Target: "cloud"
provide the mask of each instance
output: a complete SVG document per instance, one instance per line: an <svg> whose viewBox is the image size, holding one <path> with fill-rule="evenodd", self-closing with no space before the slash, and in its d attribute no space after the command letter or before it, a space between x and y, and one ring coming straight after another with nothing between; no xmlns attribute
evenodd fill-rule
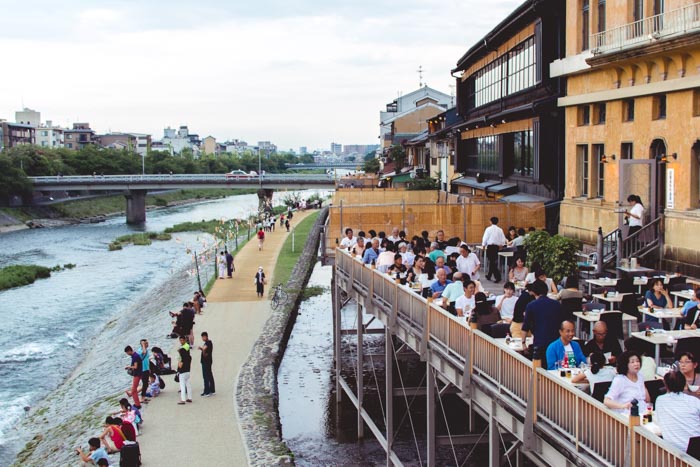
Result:
<svg viewBox="0 0 700 467"><path fill-rule="evenodd" d="M14 64L0 82L0 117L8 118L23 103L42 112L42 117L64 124L80 119L89 121L97 131L117 130L147 132L160 139L163 127L188 124L194 133L215 135L217 139L240 138L253 142L271 140L284 148L303 146L327 148L332 140L348 144L377 142L379 111L400 92L410 92L418 86L418 65L424 67L424 82L448 94L454 81L449 72L463 53L521 3L516 0L498 0L487 4L470 0L375 1L361 0L340 5L312 0L241 2L231 3L207 0L195 4L178 0L170 2L94 1L87 10L82 2L67 0L61 9L44 0L27 1L0 18L0 42L6 63Z"/></svg>

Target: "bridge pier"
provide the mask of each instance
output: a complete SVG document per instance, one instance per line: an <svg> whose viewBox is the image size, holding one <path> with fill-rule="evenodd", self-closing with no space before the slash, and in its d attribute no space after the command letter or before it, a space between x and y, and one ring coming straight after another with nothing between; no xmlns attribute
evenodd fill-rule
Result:
<svg viewBox="0 0 700 467"><path fill-rule="evenodd" d="M143 224L146 220L146 200L147 190L143 189L136 190L127 190L124 195L126 199L126 218L127 224Z"/></svg>
<svg viewBox="0 0 700 467"><path fill-rule="evenodd" d="M261 216L267 212L271 212L272 208L272 200L274 189L268 189L260 188L257 192L259 203L258 212Z"/></svg>

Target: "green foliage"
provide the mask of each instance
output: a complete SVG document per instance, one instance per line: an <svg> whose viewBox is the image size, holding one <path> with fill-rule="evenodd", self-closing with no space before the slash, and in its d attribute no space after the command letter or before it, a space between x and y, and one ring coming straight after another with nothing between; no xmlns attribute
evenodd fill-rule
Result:
<svg viewBox="0 0 700 467"><path fill-rule="evenodd" d="M0 290L27 285L32 283L37 279L50 277L51 273L51 269L46 267L34 265L12 265L0 269Z"/></svg>
<svg viewBox="0 0 700 467"><path fill-rule="evenodd" d="M376 173L379 171L380 167L380 163L378 159L374 157L373 158L367 159L366 159L364 164L362 170L367 173Z"/></svg>
<svg viewBox="0 0 700 467"><path fill-rule="evenodd" d="M563 278L574 273L577 267L576 258L576 252L579 248L579 242L575 240L559 235L550 236L546 231L537 231L529 234L525 241L525 245L527 249L527 255L528 267L532 267L532 262L538 262L550 278L557 282Z"/></svg>
<svg viewBox="0 0 700 467"><path fill-rule="evenodd" d="M274 282L286 284L290 277L293 269L303 249L306 239L309 235L320 212L316 211L305 218L294 228L294 251L292 251L292 235L290 234L285 241L278 256L273 275Z"/></svg>
<svg viewBox="0 0 700 467"><path fill-rule="evenodd" d="M139 246L146 246L151 245L153 240L160 241L166 241L172 239L170 233L145 232L143 233L137 233L120 236L108 245L109 251L121 250L124 244L131 244Z"/></svg>
<svg viewBox="0 0 700 467"><path fill-rule="evenodd" d="M0 154L0 204L7 204L12 196L25 196L30 194L32 185L22 170L14 167L10 158L4 154Z"/></svg>
<svg viewBox="0 0 700 467"><path fill-rule="evenodd" d="M181 232L199 231L208 233L213 235L215 233L215 229L220 225L220 220L209 220L207 221L203 220L198 222L188 222L177 224L171 227L166 228L164 232L169 234Z"/></svg>
<svg viewBox="0 0 700 467"><path fill-rule="evenodd" d="M415 179L407 184L407 190L419 191L422 190L437 190L439 186L438 180L430 177L421 178Z"/></svg>
<svg viewBox="0 0 700 467"><path fill-rule="evenodd" d="M167 207L168 205L168 201L165 199L160 197L156 197L154 201L155 201L155 205L159 207Z"/></svg>
<svg viewBox="0 0 700 467"><path fill-rule="evenodd" d="M391 160L395 162L395 169L397 173L405 166L406 158L406 153L404 148L400 145L392 145L389 150L388 155Z"/></svg>

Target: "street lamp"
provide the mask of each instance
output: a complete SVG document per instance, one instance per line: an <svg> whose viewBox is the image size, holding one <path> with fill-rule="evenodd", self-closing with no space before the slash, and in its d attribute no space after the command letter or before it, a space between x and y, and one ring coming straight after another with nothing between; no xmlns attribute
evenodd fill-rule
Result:
<svg viewBox="0 0 700 467"><path fill-rule="evenodd" d="M262 179L261 160L261 151L259 146L258 149L258 154L259 168L258 173L259 185L261 188L262 184Z"/></svg>

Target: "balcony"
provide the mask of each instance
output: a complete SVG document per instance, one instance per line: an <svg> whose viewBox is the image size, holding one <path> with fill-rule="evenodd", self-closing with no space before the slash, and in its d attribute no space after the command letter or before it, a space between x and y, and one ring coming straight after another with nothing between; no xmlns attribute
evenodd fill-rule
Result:
<svg viewBox="0 0 700 467"><path fill-rule="evenodd" d="M677 36L700 30L700 2L647 18L595 34L590 36L591 52L595 55L621 51L627 49L653 43L661 39Z"/></svg>

